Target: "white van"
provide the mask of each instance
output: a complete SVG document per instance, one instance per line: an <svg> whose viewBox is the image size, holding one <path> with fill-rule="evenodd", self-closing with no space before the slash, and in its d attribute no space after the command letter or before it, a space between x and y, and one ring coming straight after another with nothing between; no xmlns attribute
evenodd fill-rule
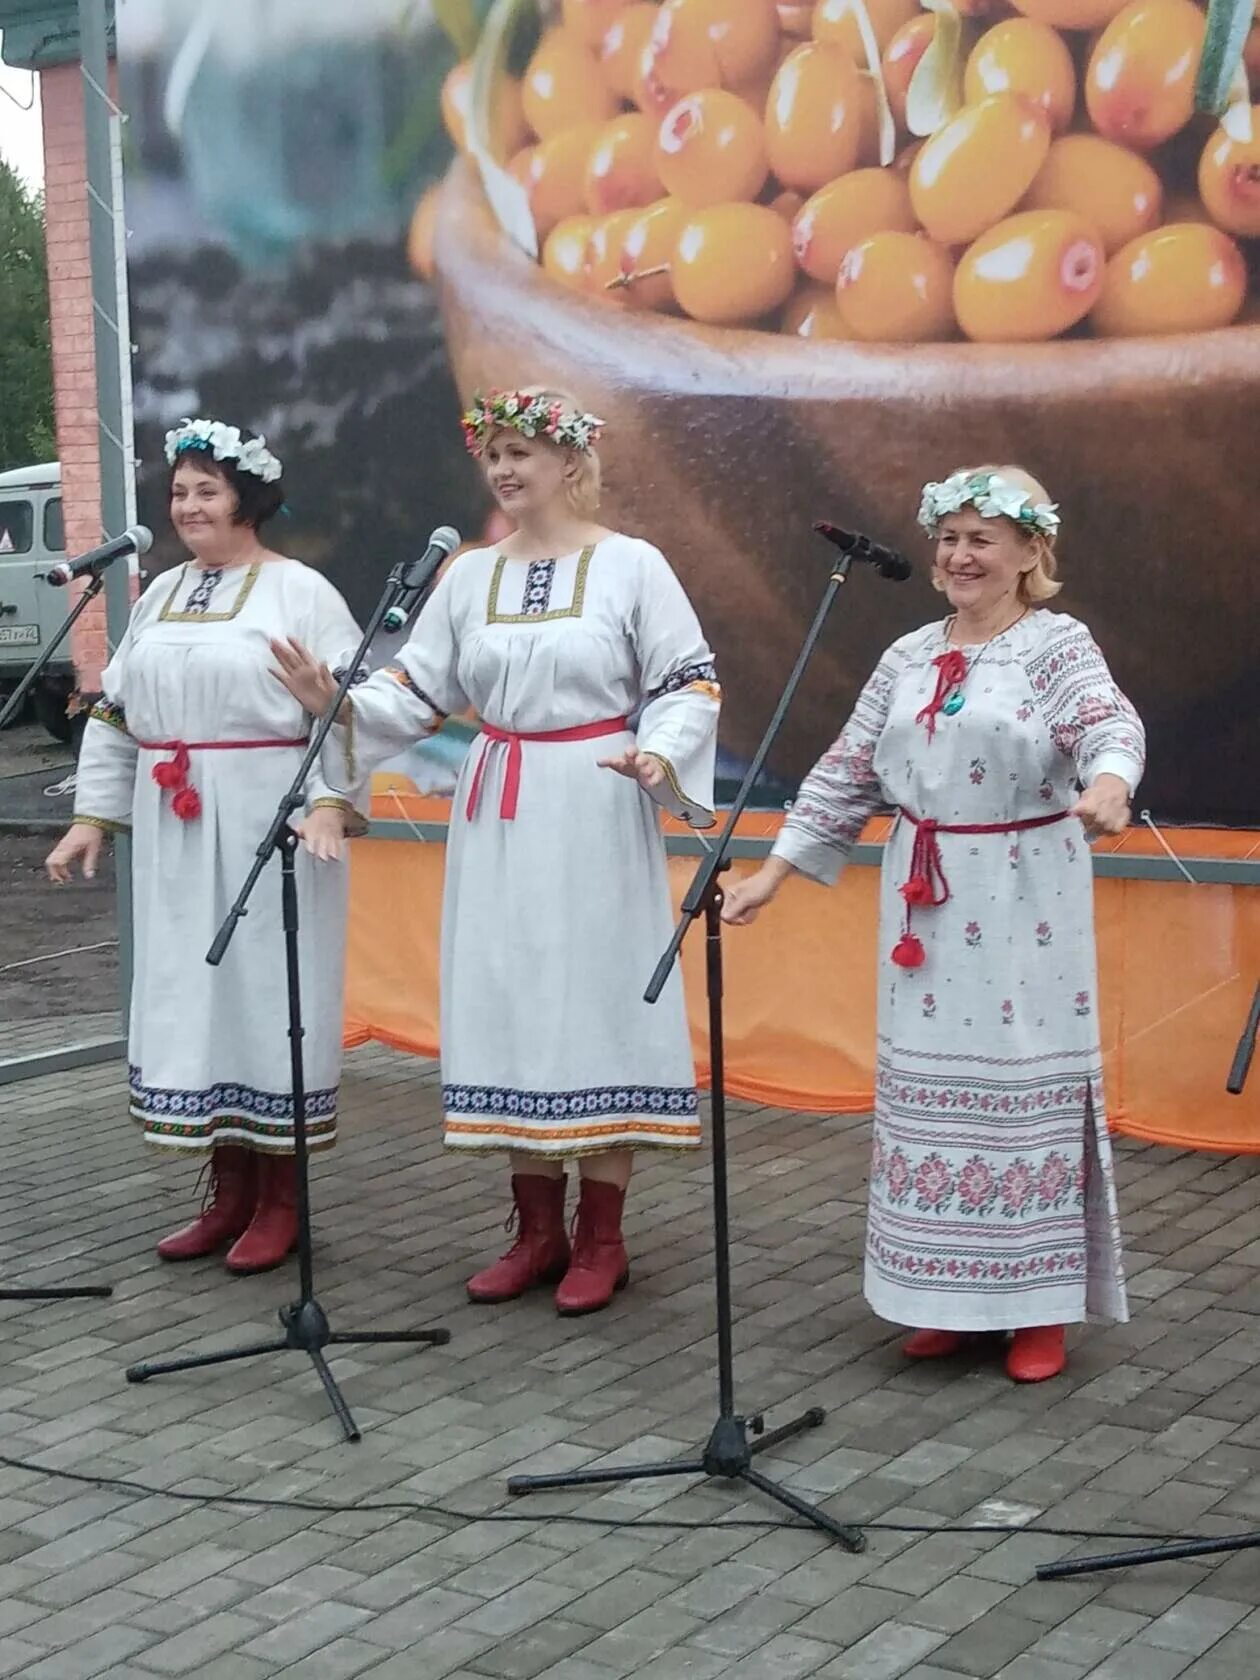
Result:
<svg viewBox="0 0 1260 1680"><path fill-rule="evenodd" d="M51 463L0 473L0 698L11 692L61 624L71 602L66 591L51 587L43 580L48 567L65 556L60 464ZM73 727L65 709L75 687L69 640L65 641L30 695L30 705L39 721L56 739L69 743Z"/></svg>

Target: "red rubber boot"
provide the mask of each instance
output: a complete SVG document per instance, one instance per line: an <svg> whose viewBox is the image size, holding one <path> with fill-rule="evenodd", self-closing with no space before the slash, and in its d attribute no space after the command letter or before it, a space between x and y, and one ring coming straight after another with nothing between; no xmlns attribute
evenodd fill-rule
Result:
<svg viewBox="0 0 1260 1680"><path fill-rule="evenodd" d="M278 1267L296 1247L298 1230L296 1164L294 1156L260 1155L258 1163L258 1192L252 1218L248 1227L226 1256L225 1264L230 1271L239 1274L257 1273Z"/></svg>
<svg viewBox="0 0 1260 1680"><path fill-rule="evenodd" d="M514 1206L507 1225L509 1232L516 1223L516 1242L500 1259L471 1278L466 1286L469 1299L481 1304L501 1303L518 1297L536 1286L553 1283L563 1277L570 1261L570 1248L563 1218L567 1177L536 1174L513 1174L512 1183Z"/></svg>
<svg viewBox="0 0 1260 1680"><path fill-rule="evenodd" d="M582 1178L576 1219L572 1261L555 1295L556 1308L561 1315L570 1316L598 1311L607 1306L616 1292L625 1287L629 1277L629 1267L621 1229L621 1220L625 1191L613 1184Z"/></svg>
<svg viewBox="0 0 1260 1680"><path fill-rule="evenodd" d="M1016 1330L1006 1361L1007 1374L1016 1382L1035 1383L1050 1379L1060 1374L1066 1366L1065 1331L1063 1326L1053 1325Z"/></svg>
<svg viewBox="0 0 1260 1680"><path fill-rule="evenodd" d="M212 1150L209 1182L201 1214L188 1225L162 1239L157 1246L157 1253L163 1261L176 1262L206 1257L240 1236L249 1224L255 1201L255 1164L252 1152L238 1145L219 1145Z"/></svg>

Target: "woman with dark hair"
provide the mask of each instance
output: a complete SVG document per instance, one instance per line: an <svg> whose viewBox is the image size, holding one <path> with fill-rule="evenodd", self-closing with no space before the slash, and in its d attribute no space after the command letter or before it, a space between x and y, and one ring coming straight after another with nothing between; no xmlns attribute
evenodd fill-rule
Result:
<svg viewBox="0 0 1260 1680"><path fill-rule="evenodd" d="M193 420L166 434L172 523L192 558L151 582L132 610L129 627L102 677L103 696L87 724L79 760L74 823L47 861L50 877L66 882L76 864L93 876L105 833L131 829L134 835L134 977L129 1044L131 1111L153 1145L210 1156L210 1187L201 1215L157 1247L163 1260L199 1259L232 1243L226 1263L233 1272L255 1272L280 1264L296 1241L293 1110L288 1072L285 968L278 871L270 864L221 966L209 967L204 956L296 769L309 729L302 707L269 675L271 638L298 635L335 664L357 645L357 628L342 597L319 573L264 546L260 529L284 504L280 462L260 437L216 421ZM341 1043L342 952L346 886L344 836L363 827L350 799L332 793L314 773L298 828L306 844L298 865L309 1136L312 1150L333 1145Z"/></svg>

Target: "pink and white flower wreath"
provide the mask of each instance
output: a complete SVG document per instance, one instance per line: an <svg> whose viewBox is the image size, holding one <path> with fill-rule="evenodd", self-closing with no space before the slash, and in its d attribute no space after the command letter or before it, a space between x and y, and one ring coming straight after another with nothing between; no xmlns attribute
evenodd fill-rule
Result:
<svg viewBox="0 0 1260 1680"><path fill-rule="evenodd" d="M552 398L524 393L493 390L486 395L478 394L461 419L467 449L476 457L482 454L487 437L497 429L510 428L529 438L541 437L561 447L588 452L601 436L605 422L595 415L566 408L564 404Z"/></svg>

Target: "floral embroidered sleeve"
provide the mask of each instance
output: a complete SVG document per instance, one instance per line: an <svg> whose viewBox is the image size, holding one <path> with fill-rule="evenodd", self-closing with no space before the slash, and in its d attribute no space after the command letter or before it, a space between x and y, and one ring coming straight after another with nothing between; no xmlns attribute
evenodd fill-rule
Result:
<svg viewBox="0 0 1260 1680"><path fill-rule="evenodd" d="M882 659L859 696L851 716L837 740L807 774L772 852L821 885L833 885L868 819L886 800L873 760L886 721L900 663L899 656L891 649Z"/></svg>
<svg viewBox="0 0 1260 1680"><path fill-rule="evenodd" d="M654 796L660 805L695 829L714 826L713 795L718 720L721 696L713 657L684 588L661 553L644 542L638 597L634 607L632 629L643 695L636 737L640 750L655 757L665 770L665 784Z"/></svg>
<svg viewBox="0 0 1260 1680"><path fill-rule="evenodd" d="M322 772L330 788L336 792L361 786L374 768L417 741L437 732L450 714L466 711L469 704L460 690L457 675L458 647L452 609L453 567L448 567L419 615L411 637L390 662L351 688L347 698L350 714L348 722L333 727L322 755Z"/></svg>
<svg viewBox="0 0 1260 1680"><path fill-rule="evenodd" d="M124 703L127 665L136 618L147 607L143 598L133 609L127 631L101 677L102 697L92 708L82 739L76 767L74 821L114 832L127 831L131 826L138 748L127 727Z"/></svg>
<svg viewBox="0 0 1260 1680"><path fill-rule="evenodd" d="M1056 749L1073 760L1081 786L1088 787L1102 774L1115 774L1124 780L1133 796L1145 766L1145 732L1134 707L1115 682L1092 635L1084 625L1066 615L1055 615L1060 621L1028 664L1028 675Z"/></svg>

